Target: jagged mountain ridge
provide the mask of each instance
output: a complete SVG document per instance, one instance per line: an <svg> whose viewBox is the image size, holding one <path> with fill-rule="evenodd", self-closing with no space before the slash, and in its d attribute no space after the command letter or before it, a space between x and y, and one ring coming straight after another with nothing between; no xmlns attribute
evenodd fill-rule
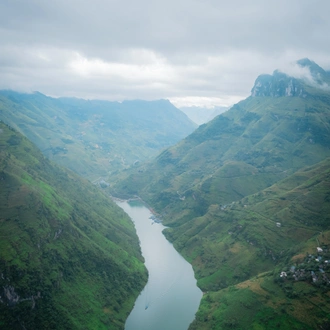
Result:
<svg viewBox="0 0 330 330"><path fill-rule="evenodd" d="M278 71L274 71L273 75L260 75L257 79L251 93L252 97L261 96L279 97L284 96L293 96L306 97L307 95L304 89L304 83L298 79L291 77L289 77L284 73Z"/></svg>
<svg viewBox="0 0 330 330"><path fill-rule="evenodd" d="M301 69L300 75L303 77L299 78L293 77L276 69L272 75L266 74L260 75L257 79L251 91L251 96L268 96L272 97L295 96L306 98L311 87L330 90L330 72L328 72L309 59L305 58L297 61L296 64ZM315 88L311 94L315 94Z"/></svg>

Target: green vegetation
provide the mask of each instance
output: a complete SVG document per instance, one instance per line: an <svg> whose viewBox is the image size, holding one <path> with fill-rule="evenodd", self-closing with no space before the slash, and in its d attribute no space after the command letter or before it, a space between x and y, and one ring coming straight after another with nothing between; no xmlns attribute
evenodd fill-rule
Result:
<svg viewBox="0 0 330 330"><path fill-rule="evenodd" d="M303 243L293 257L275 266L273 271L264 273L233 286L214 292L205 293L195 320L189 329L302 329L325 329L329 328L330 304L329 284L330 272L330 266L324 261L330 259L330 230L327 231ZM323 248L323 252L317 252L316 247L319 243ZM314 261L317 255L322 261ZM286 275L282 277L280 275L284 270Z"/></svg>
<svg viewBox="0 0 330 330"><path fill-rule="evenodd" d="M24 94L8 91L0 91L0 119L26 136L50 159L93 181L111 174L147 159L155 155L163 148L172 145L192 132L196 125L191 122L188 117L166 100L150 101L133 101L115 102L62 98L55 99L38 93Z"/></svg>
<svg viewBox="0 0 330 330"><path fill-rule="evenodd" d="M313 237L321 231L329 229L330 203L325 202L329 195L330 173L330 160L328 159L319 164L307 169L300 171L286 179L256 194L247 197L226 207L215 205L210 206L207 213L180 226L167 229L165 234L192 264L196 269L196 274L199 279L199 285L204 291L222 288L240 282L267 270L271 270L278 262L291 256L296 251L291 251L293 245L300 249L300 244Z"/></svg>
<svg viewBox="0 0 330 330"><path fill-rule="evenodd" d="M329 329L330 314L330 94L325 85L330 83L330 74L306 58L297 63L310 69L314 82L308 83L276 71L271 75L262 75L257 80L250 97L198 129L175 145L162 151L154 160L142 164L138 161L148 158L153 152L177 141L192 127L166 100L148 103L140 101L117 103L68 99L52 99L39 94L24 95L11 92L0 92L0 118L24 133L49 157L90 179L102 176L101 187L119 198L138 195L158 212L167 228L164 234L193 266L199 286L205 292L191 329ZM97 189L70 172L62 170L48 161L21 135L1 123L0 134L1 229L0 252L0 328L121 329L136 297L147 280L133 226L124 214ZM154 106L162 110L153 112Z"/></svg>
<svg viewBox="0 0 330 330"><path fill-rule="evenodd" d="M169 228L163 233L193 266L199 286L205 293L195 321L190 329L325 329L329 327L330 268L324 260L328 258L330 227L330 93L322 84L330 81L330 75L308 60L304 60L300 63L315 70L311 75L317 80L312 84L275 72L273 76L263 76L259 77L250 97L234 106L228 111L198 129L176 145L165 150L154 160L124 172L120 180L108 188L117 196L127 196L138 195L155 209ZM323 261L315 261L317 248L323 246ZM290 274L284 278L280 277L282 271ZM299 270L290 272L292 266Z"/></svg>
<svg viewBox="0 0 330 330"><path fill-rule="evenodd" d="M314 164L330 156L329 144L330 140L330 103L312 98L288 97L249 97L209 123L201 126L193 133L176 145L163 151L154 161L142 165L136 170L127 171L127 179L120 180L112 189L115 195L124 196L137 194L155 208L159 213L163 213L165 223L175 226L195 217L205 214L210 204L226 205L239 200L248 195L256 193L306 166ZM307 109L317 109L313 113Z"/></svg>
<svg viewBox="0 0 330 330"><path fill-rule="evenodd" d="M127 215L93 185L69 171L63 170L49 161L24 137L4 124L0 123L0 262L0 329L122 329L136 298L146 283L147 276L134 227Z"/></svg>

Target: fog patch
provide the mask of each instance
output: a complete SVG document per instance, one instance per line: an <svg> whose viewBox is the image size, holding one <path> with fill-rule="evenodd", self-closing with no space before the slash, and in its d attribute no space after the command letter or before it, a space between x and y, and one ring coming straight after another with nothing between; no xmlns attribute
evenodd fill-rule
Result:
<svg viewBox="0 0 330 330"><path fill-rule="evenodd" d="M279 68L279 71L286 74L286 75L302 80L309 85L316 88L328 91L330 90L330 86L324 81L322 75L318 72L316 72L312 73L310 67L308 66L302 66L298 63L296 62L294 63L289 63Z"/></svg>

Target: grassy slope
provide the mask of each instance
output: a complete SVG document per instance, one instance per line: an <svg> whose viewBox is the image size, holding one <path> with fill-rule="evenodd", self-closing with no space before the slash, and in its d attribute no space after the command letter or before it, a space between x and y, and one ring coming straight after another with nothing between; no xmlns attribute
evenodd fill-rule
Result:
<svg viewBox="0 0 330 330"><path fill-rule="evenodd" d="M214 203L223 205L239 200L243 197L260 191L304 166L314 164L329 156L330 130L330 104L327 94L322 98L277 97L251 97L239 103L222 115L205 125L200 126L196 131L176 145L163 151L154 161L140 167L138 172L130 174L127 179L120 182L113 188L115 194L131 195L138 194L158 211L164 214L164 219L167 224L176 226L188 219L205 213L209 205Z"/></svg>
<svg viewBox="0 0 330 330"><path fill-rule="evenodd" d="M330 191L330 160L328 159L313 167L300 171L278 183L253 195L248 196L237 202L231 204L224 208L216 204L211 205L204 216L196 218L181 226L167 229L165 233L174 244L195 266L199 284L203 290L218 289L239 282L264 271L272 269L279 261L287 257L287 251L313 237L321 231L326 230L330 227L330 205L329 201ZM277 227L277 222L281 222L281 227Z"/></svg>
<svg viewBox="0 0 330 330"><path fill-rule="evenodd" d="M126 101L121 103L104 101L91 101L79 99L51 98L39 93L27 94L5 91L0 91L0 119L25 135L49 158L83 176L93 180L129 166L137 160L144 160L155 154L160 150L175 143L193 131L196 126L179 110L174 107L170 102L163 100L149 102L145 101Z"/></svg>
<svg viewBox="0 0 330 330"><path fill-rule="evenodd" d="M195 219L179 228L169 229L164 233L193 265L198 281L198 285L207 293L203 298L197 317L190 329L274 329L279 327L283 329L303 329L326 328L330 315L330 292L329 288L330 274L330 265L325 262L330 256L330 158L318 164L300 171L276 184L266 189L223 208L218 205L211 205L206 215ZM282 281L279 276L282 270L290 274L291 266L305 270L305 276L297 281L291 277ZM320 263L315 261L318 245L325 251L318 254L323 258ZM311 270L317 274L319 281L312 284ZM322 280L321 266L328 279ZM281 226L276 226L279 221Z"/></svg>
<svg viewBox="0 0 330 330"><path fill-rule="evenodd" d="M330 276L329 265L324 260L330 259L330 231L326 230L300 245L291 253L292 257L279 264L271 271L260 274L240 283L218 291L205 293L195 320L190 327L191 330L198 329L279 329L328 329L330 325L330 294L328 280ZM318 254L324 258L321 262L314 261L317 255L316 246L322 246L324 252ZM313 282L311 274L313 270L317 276L317 281ZM288 276L282 279L279 275L285 270ZM302 273L305 274L296 281L295 276ZM321 266L324 273L319 271ZM327 279L322 278L325 274Z"/></svg>
<svg viewBox="0 0 330 330"><path fill-rule="evenodd" d="M94 186L70 172L64 170L51 163L24 137L1 123L0 128L0 215L1 238L0 243L0 327L7 329L50 329L121 329L136 298L146 281L146 274L133 224L123 212ZM14 298L16 294L20 297L17 303Z"/></svg>
<svg viewBox="0 0 330 330"><path fill-rule="evenodd" d="M229 205L225 209L219 205L211 205L206 215L196 218L177 228L168 228L164 234L172 241L174 245L193 266L199 285L205 294L191 329L304 329L327 328L330 315L330 292L329 288L330 274L330 265L324 261L330 258L330 158L321 163L297 172L293 175L268 188ZM297 281L290 270L292 266L305 270L304 276ZM318 245L325 251L320 254L322 262L315 262ZM279 277L282 270L290 274L284 281ZM318 278L316 283L312 282L311 270L315 272ZM321 267L328 279L322 279ZM281 226L276 226L279 221Z"/></svg>
<svg viewBox="0 0 330 330"><path fill-rule="evenodd" d="M140 167L138 173L127 172L128 177L112 187L115 194L131 195L138 194L162 215L164 223L172 227L165 231L166 236L193 266L200 287L208 293L204 297L192 329L271 329L277 327L289 329L306 329L320 327L327 328L326 320L329 316L329 308L323 308L329 301L328 287L320 291L312 285L310 273L307 281L277 283L281 268L297 264L295 257L308 250L315 252L319 231L328 238L330 209L329 196L329 170L330 116L329 93L308 88L309 95L305 98L295 97L251 97L239 103L230 110L197 130L178 144L162 152L154 161ZM253 281L256 275L266 273L264 285L271 287L264 296L249 289L246 281ZM299 295L287 296L296 291L295 286L304 293L304 299ZM308 321L306 316L310 311L315 314ZM315 163L315 167L302 170ZM312 301L304 306L304 300ZM276 222L281 222L281 227L277 227ZM329 249L326 238L324 244ZM264 303L270 299L269 305Z"/></svg>

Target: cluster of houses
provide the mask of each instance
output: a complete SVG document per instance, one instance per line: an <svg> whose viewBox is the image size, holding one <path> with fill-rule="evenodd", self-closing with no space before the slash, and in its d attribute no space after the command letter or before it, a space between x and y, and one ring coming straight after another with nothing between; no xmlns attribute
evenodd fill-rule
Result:
<svg viewBox="0 0 330 330"><path fill-rule="evenodd" d="M296 281L303 281L310 280L316 284L330 285L330 255L328 251L324 251L321 247L317 247L317 255L308 255L304 261L304 263L300 264L299 267L292 266L289 271L282 271L279 276L284 279L293 279Z"/></svg>

